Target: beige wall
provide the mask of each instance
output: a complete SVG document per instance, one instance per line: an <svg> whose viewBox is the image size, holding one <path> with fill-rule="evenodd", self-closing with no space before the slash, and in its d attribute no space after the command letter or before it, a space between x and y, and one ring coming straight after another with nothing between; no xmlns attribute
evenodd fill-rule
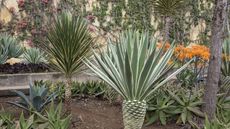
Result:
<svg viewBox="0 0 230 129"><path fill-rule="evenodd" d="M18 11L17 4L16 0L6 0L6 4L4 5L7 7L3 7L1 8L0 19L6 21L6 22L10 20L11 18L11 16L7 8L14 7L16 11ZM190 32L190 39L192 40L196 40L199 32L202 32L203 28L204 30L205 24L201 22L200 23L198 26L194 27L191 28L189 34ZM93 6L91 5L96 4L97 4L96 1L97 0L89 0L89 4L86 6L88 11L92 10ZM97 21L95 24L96 25L98 25ZM58 1L60 0L56 0Z"/></svg>

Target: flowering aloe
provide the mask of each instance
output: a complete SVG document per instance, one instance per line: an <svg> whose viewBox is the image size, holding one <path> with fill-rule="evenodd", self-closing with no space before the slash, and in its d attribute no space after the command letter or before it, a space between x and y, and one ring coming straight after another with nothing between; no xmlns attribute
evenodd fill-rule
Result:
<svg viewBox="0 0 230 129"><path fill-rule="evenodd" d="M123 113L123 118L125 129L139 129L142 127L146 111L147 106L146 102L151 98L153 94L157 89L168 81L187 66L187 64L182 67L170 75L166 77L167 73L171 70L172 66L168 63L170 59L173 54L174 48L173 43L170 48L165 52L163 49L163 47L158 49L156 39L151 39L148 33L140 33L136 31L127 31L122 33L118 40L114 44L110 39L108 43L107 51L103 52L99 54L94 51L94 60L96 64L92 63L88 60L86 60L86 65L96 74L103 80L106 82L121 95L124 99L122 107Z"/></svg>

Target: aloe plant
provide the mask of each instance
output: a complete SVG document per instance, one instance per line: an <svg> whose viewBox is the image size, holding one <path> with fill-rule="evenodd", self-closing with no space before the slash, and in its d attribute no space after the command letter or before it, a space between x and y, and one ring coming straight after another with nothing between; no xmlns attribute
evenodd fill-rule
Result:
<svg viewBox="0 0 230 129"><path fill-rule="evenodd" d="M57 94L56 92L55 92L50 95L48 95L48 89L45 85L41 85L37 86L38 85L32 85L34 84L30 83L29 96L27 97L23 92L14 90L14 91L21 99L20 101L16 102L7 102L16 106L24 109L31 112L32 111L42 112L45 106L50 103L50 102L56 98Z"/></svg>
<svg viewBox="0 0 230 129"><path fill-rule="evenodd" d="M146 125L149 125L153 123L158 120L162 123L160 124L166 125L167 119L168 118L173 116L174 115L170 112L173 111L176 109L176 106L174 105L175 101L168 95L163 91L162 91L158 93L158 94L154 99L149 102L148 107L148 112L146 116L147 119L145 120L147 121Z"/></svg>
<svg viewBox="0 0 230 129"><path fill-rule="evenodd" d="M82 59L89 56L91 52L90 51L91 47L93 43L93 39L88 29L87 22L82 18L73 16L71 13L66 12L57 17L53 24L51 25L51 29L48 33L48 43L43 45L45 45L45 49L50 59L49 61L55 70L62 72L65 76L66 78L65 97L65 101L67 112L71 113L71 90L72 76L80 71L83 65Z"/></svg>
<svg viewBox="0 0 230 129"><path fill-rule="evenodd" d="M2 47L1 46L0 44L0 64L3 64L7 61L8 57L8 49L6 49Z"/></svg>
<svg viewBox="0 0 230 129"><path fill-rule="evenodd" d="M70 125L70 120L71 116L70 115L66 117L63 117L62 114L62 103L59 103L56 107L53 102L52 102L50 106L48 112L47 110L45 116L41 115L40 113L36 113L42 120L43 122L44 120L44 123L38 126L40 127L37 128L41 128L44 129L42 128L53 129L68 129Z"/></svg>
<svg viewBox="0 0 230 129"><path fill-rule="evenodd" d="M223 122L224 123L230 123L230 96L229 97L230 89L230 76L225 76L223 80L221 85L220 86L217 96L217 105L216 114L217 118Z"/></svg>
<svg viewBox="0 0 230 129"><path fill-rule="evenodd" d="M213 120L212 121L208 120L207 116L205 119L204 128L205 129L229 129L230 127L230 123L225 124L220 121L220 120L216 118Z"/></svg>
<svg viewBox="0 0 230 129"><path fill-rule="evenodd" d="M140 33L137 31L130 31L123 32L116 41L108 40L108 45L107 50L100 53L94 52L94 56L93 63L86 59L86 65L97 75L106 82L124 98L123 105L122 103L123 119L125 129L141 129L144 119L146 113L147 103L146 103L154 92L182 70L189 64L185 65L168 76L167 77L167 73L171 70L172 66L168 64L169 60L170 60L174 50L174 44L164 53L164 47L157 49L157 40L153 38L150 38L149 34L144 32Z"/></svg>
<svg viewBox="0 0 230 129"><path fill-rule="evenodd" d="M45 63L47 62L45 53L39 49L37 48L32 48L25 50L25 51L23 55L23 59L28 63L37 64L41 63Z"/></svg>
<svg viewBox="0 0 230 129"><path fill-rule="evenodd" d="M10 113L5 111L3 107L0 112L0 128L3 129L15 129L14 122L13 123L14 120L11 114Z"/></svg>
<svg viewBox="0 0 230 129"><path fill-rule="evenodd" d="M173 91L168 90L169 95L177 102L176 109L170 112L173 114L175 114L179 115L179 117L177 121L177 123L181 123L186 124L188 122L191 126L195 127L199 127L198 126L193 120L194 116L203 117L204 117L204 113L200 110L200 108L203 103L201 99L199 98L202 96L199 96L199 91L195 91L191 93L187 94L186 95L186 91L181 90L176 93L172 92Z"/></svg>
<svg viewBox="0 0 230 129"><path fill-rule="evenodd" d="M0 42L2 49L7 49L7 54L8 58L17 58L23 54L23 47L18 43L17 39L7 34L3 34L1 35L0 36Z"/></svg>
<svg viewBox="0 0 230 129"><path fill-rule="evenodd" d="M34 127L33 128L35 120L34 119L34 115L32 115L27 119L26 120L23 113L21 113L21 115L17 124L16 125L15 129L33 129Z"/></svg>

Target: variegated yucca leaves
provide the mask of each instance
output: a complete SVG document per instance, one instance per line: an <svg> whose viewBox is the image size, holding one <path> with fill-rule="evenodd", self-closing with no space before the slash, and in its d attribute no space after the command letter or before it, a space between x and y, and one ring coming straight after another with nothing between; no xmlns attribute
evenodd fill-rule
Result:
<svg viewBox="0 0 230 129"><path fill-rule="evenodd" d="M83 58L89 56L91 46L93 43L93 38L92 38L88 29L87 22L83 18L74 16L70 13L69 12L65 12L59 15L57 17L48 34L47 39L48 37L48 43L50 44L44 44L48 55L50 58L50 62L53 67L57 70L63 73L69 78L75 73L78 72L84 63L82 61Z"/></svg>
<svg viewBox="0 0 230 129"><path fill-rule="evenodd" d="M223 52L223 58L222 62L221 71L222 75L226 77L229 76L230 76L230 38L229 38L225 39L225 40L223 44L223 47L222 52L223 50L222 54Z"/></svg>
<svg viewBox="0 0 230 129"><path fill-rule="evenodd" d="M90 56L91 52L90 50L92 45L94 41L88 29L88 25L86 21L83 18L74 16L69 12L64 12L58 16L57 17L50 30L47 37L48 39L49 44L45 44L45 49L50 59L49 61L53 68L63 73L66 78L65 97L65 103L67 111L67 115L71 113L71 90L72 76L81 71L84 64L82 60L82 59L87 57Z"/></svg>
<svg viewBox="0 0 230 129"><path fill-rule="evenodd" d="M179 13L181 9L182 10L185 7L186 3L185 4L186 0L155 0L153 1L154 11L157 13L164 16L173 16Z"/></svg>
<svg viewBox="0 0 230 129"><path fill-rule="evenodd" d="M94 52L94 60L95 64L86 59L86 65L97 75L106 82L122 96L125 100L130 101L136 100L139 101L147 101L154 92L160 87L185 68L190 62L178 69L170 75L167 74L171 71L172 67L168 62L169 62L173 54L175 45L173 43L167 51L165 51L164 46L161 48L157 48L157 40L150 37L149 33L145 32L141 33L137 31L133 31L129 30L122 33L119 38L115 43L108 39L108 45L107 50L100 53Z"/></svg>

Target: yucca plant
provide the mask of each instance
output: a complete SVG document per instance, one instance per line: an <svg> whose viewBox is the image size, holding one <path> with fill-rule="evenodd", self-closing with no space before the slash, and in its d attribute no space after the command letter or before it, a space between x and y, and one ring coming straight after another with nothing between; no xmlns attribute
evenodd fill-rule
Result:
<svg viewBox="0 0 230 129"><path fill-rule="evenodd" d="M90 50L91 46L94 42L92 37L89 32L86 20L80 17L76 17L67 12L65 12L59 15L57 17L49 32L48 31L48 36L47 36L49 44L45 44L45 49L50 59L49 61L53 68L61 72L65 75L66 79L65 96L65 101L67 112L68 113L72 112L71 111L71 79L73 75L80 71L83 64L82 59L89 56L90 54Z"/></svg>
<svg viewBox="0 0 230 129"><path fill-rule="evenodd" d="M177 16L181 11L183 9L186 7L186 0L154 0L153 3L154 12L161 17L163 16L165 18L163 19L165 23L164 24L164 30L165 35L164 35L166 40L169 40L169 35L171 34L169 34L172 24L173 20L172 22L173 17Z"/></svg>
<svg viewBox="0 0 230 129"><path fill-rule="evenodd" d="M144 119L146 112L147 102L152 94L160 87L185 68L187 64L168 76L167 75L173 66L168 64L169 60L170 60L174 50L174 44L164 53L163 47L158 49L156 39L151 39L148 33L140 33L137 31L130 31L123 32L116 41L117 42L108 41L108 46L105 52L98 53L94 52L94 63L93 63L86 59L86 64L90 69L119 93L124 99L122 107L123 113L123 118L125 129L141 129Z"/></svg>
<svg viewBox="0 0 230 129"><path fill-rule="evenodd" d="M27 62L26 63L38 64L41 63L45 63L47 62L45 53L39 49L37 48L32 48L25 50L25 51L23 55L23 59Z"/></svg>

